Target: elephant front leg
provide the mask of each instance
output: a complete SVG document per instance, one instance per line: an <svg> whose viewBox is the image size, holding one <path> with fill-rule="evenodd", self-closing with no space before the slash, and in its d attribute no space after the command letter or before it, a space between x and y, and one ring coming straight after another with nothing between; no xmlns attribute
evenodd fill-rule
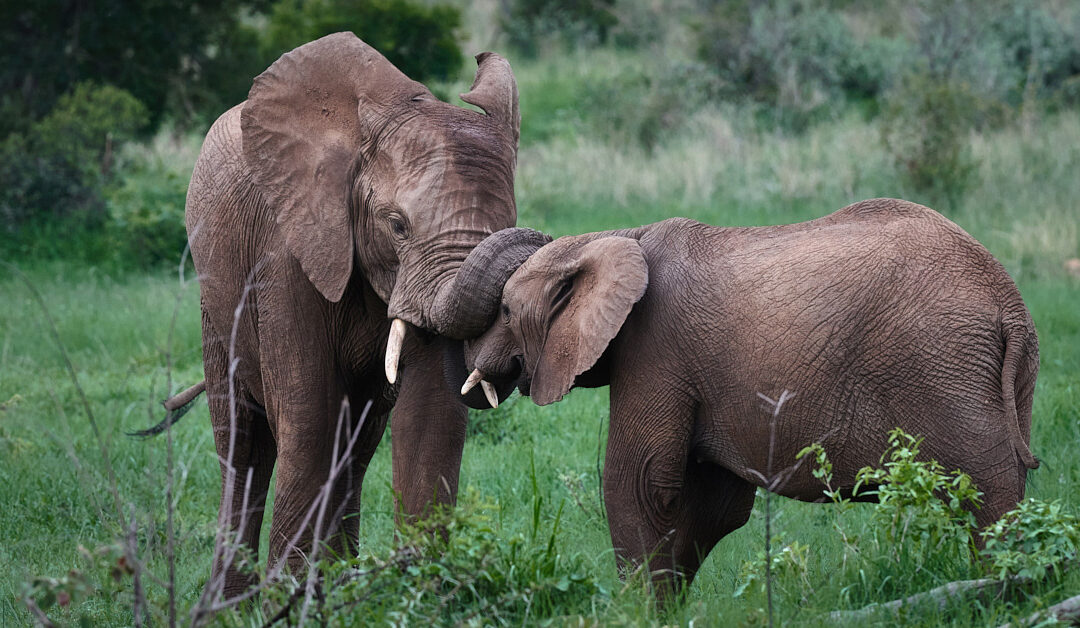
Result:
<svg viewBox="0 0 1080 628"><path fill-rule="evenodd" d="M279 396L270 406L278 428L278 466L270 540L270 566L276 566L285 560L294 574L303 574L314 556L329 553L347 557L355 555L359 521L356 516L364 473L385 428L386 410L375 404L367 415L363 414L367 398L351 399L330 372L323 373L312 366L310 378L296 378L297 384L287 389L279 388Z"/></svg>
<svg viewBox="0 0 1080 628"><path fill-rule="evenodd" d="M398 514L416 517L426 515L433 504L455 504L462 454L466 436L467 408L461 401L459 391L450 390L443 377L443 350L437 341L410 351L409 360L401 369L401 387L391 417L393 486Z"/></svg>
<svg viewBox="0 0 1080 628"><path fill-rule="evenodd" d="M692 581L703 560L720 539L747 522L753 503L756 488L726 469L698 459L694 454L692 432L695 419L695 405L691 397L673 395L671 387L650 391L636 383L633 396L625 394L623 384L617 380L612 387L611 421L604 473L604 493L612 540L620 570L625 576L645 569L659 603L663 603Z"/></svg>
<svg viewBox="0 0 1080 628"><path fill-rule="evenodd" d="M644 576L651 584L657 597L662 600L668 598L677 588L682 576L682 566L677 563L675 550L679 533L679 501L682 488L684 463L676 448L651 445L643 450L641 441L634 445L635 438L613 432L609 436L603 479L604 498L617 565L622 578L634 578Z"/></svg>

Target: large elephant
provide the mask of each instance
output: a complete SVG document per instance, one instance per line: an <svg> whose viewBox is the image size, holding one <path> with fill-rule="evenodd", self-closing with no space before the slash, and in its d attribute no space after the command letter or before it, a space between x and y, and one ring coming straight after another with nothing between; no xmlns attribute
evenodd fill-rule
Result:
<svg viewBox="0 0 1080 628"><path fill-rule="evenodd" d="M975 517L981 527L995 520L1023 497L1027 470L1038 466L1027 444L1039 354L1033 322L1011 278L990 253L964 231L931 209L900 200L877 199L854 204L815 221L774 227L720 228L678 218L639 228L561 238L541 248L513 274L503 289L500 319L479 339L466 341L466 360L475 370L466 383L515 381L540 406L559 400L575 385L610 385L610 426L603 485L613 544L621 563L646 561L663 593L673 572L691 581L703 558L723 536L747 522L757 486L788 471L774 491L801 500L820 501L823 487L806 466L793 469L800 448L820 441L830 456L840 488L851 490L857 469L878 463L891 427L926 436L923 452L947 467L968 472L985 495ZM788 397L775 419L775 439L770 438L770 404L758 394L774 401Z"/></svg>
<svg viewBox="0 0 1080 628"><path fill-rule="evenodd" d="M256 552L272 470L277 467L269 556L272 563L285 556L297 568L310 553L315 522L324 522L319 534L339 553L355 552L360 489L365 470L393 409L393 484L401 511L421 514L431 501L454 501L468 411L455 389L466 378L459 340L484 330L495 315L500 287L515 267L542 243L535 232L509 229L517 222L513 185L520 120L516 84L507 60L489 52L479 55L475 83L461 98L484 112L443 103L351 33L337 33L288 52L255 80L248 99L222 115L208 132L189 185L186 219L192 257L200 279L206 387L222 475L221 525ZM334 483L323 516L306 518L346 439L333 451L343 401L352 405L346 416L355 427L367 401L373 401L344 471ZM231 596L248 585L248 579L218 553L211 581Z"/></svg>

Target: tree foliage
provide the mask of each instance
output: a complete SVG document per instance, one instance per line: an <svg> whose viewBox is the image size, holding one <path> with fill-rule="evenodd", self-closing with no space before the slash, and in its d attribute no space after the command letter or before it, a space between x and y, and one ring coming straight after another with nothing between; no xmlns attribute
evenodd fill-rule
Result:
<svg viewBox="0 0 1080 628"><path fill-rule="evenodd" d="M130 139L147 124L147 108L126 91L110 86L100 86L86 82L76 85L70 93L61 96L50 113L24 131L11 133L0 144L0 225L10 232L29 222L76 217L84 224L99 225L104 221L103 188L112 176L115 147Z"/></svg>
<svg viewBox="0 0 1080 628"><path fill-rule="evenodd" d="M461 22L461 12L456 7L438 4L426 5L407 0L369 0L362 2L343 0L282 0L273 6L264 46L265 56L271 61L283 53L303 43L334 32L350 31L378 50L413 80L448 79L461 67L464 58L457 40Z"/></svg>
<svg viewBox="0 0 1080 628"><path fill-rule="evenodd" d="M536 54L546 41L554 41L568 46L604 44L607 40L611 29L617 25L618 19L614 12L615 0L511 0L504 3L501 19L501 26L511 45L524 54Z"/></svg>
<svg viewBox="0 0 1080 628"><path fill-rule="evenodd" d="M6 0L0 4L0 55L6 61L0 68L0 109L5 115L0 117L0 136L5 136L18 125L41 118L51 110L59 98L81 82L89 81L116 86L129 92L144 105L153 121L159 120L167 108L171 87L178 81L188 80L192 67L190 60L201 55L208 44L235 25L240 7L258 8L263 0L104 0L90 4L76 0L43 0L32 2Z"/></svg>

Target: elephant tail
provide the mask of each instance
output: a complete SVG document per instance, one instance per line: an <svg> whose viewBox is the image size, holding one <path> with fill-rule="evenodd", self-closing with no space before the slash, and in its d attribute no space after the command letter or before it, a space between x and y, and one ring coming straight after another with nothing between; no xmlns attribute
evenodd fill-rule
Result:
<svg viewBox="0 0 1080 628"><path fill-rule="evenodd" d="M1015 448L1024 465L1028 469L1038 468L1040 464L1030 449L1028 439L1024 438L1021 418L1030 431L1031 409L1031 400L1038 368L1038 349L1033 328L1029 319L1026 325L1006 326L1004 330L1005 350L1002 372L1002 395L1007 425ZM1018 407L1018 401L1023 405ZM1021 411L1025 416L1021 417Z"/></svg>
<svg viewBox="0 0 1080 628"><path fill-rule="evenodd" d="M133 437L146 438L160 434L174 424L192 408L196 398L206 390L206 382L204 380L166 400L161 403L166 410L166 416L161 422L149 428L127 434Z"/></svg>

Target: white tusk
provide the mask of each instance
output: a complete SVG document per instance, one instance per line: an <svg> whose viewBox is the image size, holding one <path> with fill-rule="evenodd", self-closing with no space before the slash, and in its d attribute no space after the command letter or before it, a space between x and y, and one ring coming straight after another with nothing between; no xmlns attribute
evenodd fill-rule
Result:
<svg viewBox="0 0 1080 628"><path fill-rule="evenodd" d="M389 334L384 364L385 372L389 384L393 384L397 381L398 365L406 328L405 322L401 319L395 318L392 322Z"/></svg>
<svg viewBox="0 0 1080 628"><path fill-rule="evenodd" d="M487 399L492 408L497 408L499 404L498 397L493 384L483 379L481 383L482 388Z"/></svg>
<svg viewBox="0 0 1080 628"><path fill-rule="evenodd" d="M475 369L468 377L461 389L461 395L464 396L471 390L483 379L484 375L479 369Z"/></svg>

